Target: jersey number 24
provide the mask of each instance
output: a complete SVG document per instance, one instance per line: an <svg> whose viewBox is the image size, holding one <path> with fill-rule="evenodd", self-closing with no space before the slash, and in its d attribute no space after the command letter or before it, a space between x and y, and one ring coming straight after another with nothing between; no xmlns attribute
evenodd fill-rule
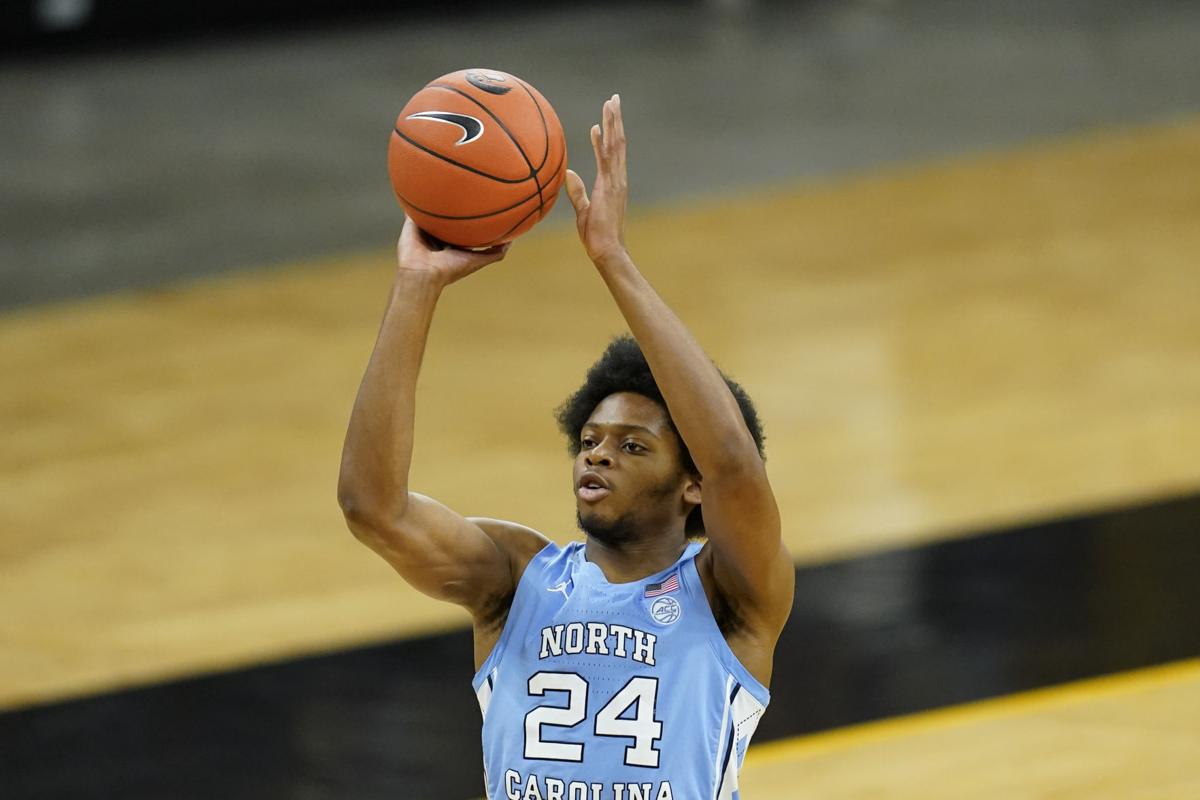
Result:
<svg viewBox="0 0 1200 800"><path fill-rule="evenodd" d="M588 682L577 673L540 671L531 676L528 681L529 695L542 696L551 691L567 692L567 706L538 706L527 713L524 720L525 736L524 756L528 759L579 762L583 760L584 744L548 740L543 739L543 726L567 728L575 727L587 718ZM633 744L625 748L624 763L630 766L659 767L659 751L652 745L662 738L662 722L655 718L655 707L658 685L658 678L639 676L632 678L596 713L593 730L594 735L633 739ZM631 718L622 717L635 705L636 709Z"/></svg>

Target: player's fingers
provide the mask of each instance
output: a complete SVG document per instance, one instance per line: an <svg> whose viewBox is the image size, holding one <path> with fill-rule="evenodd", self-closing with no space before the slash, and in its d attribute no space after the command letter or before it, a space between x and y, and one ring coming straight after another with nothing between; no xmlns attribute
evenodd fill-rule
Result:
<svg viewBox="0 0 1200 800"><path fill-rule="evenodd" d="M506 254L511 245L511 241L498 245L494 245L484 249L472 251L479 255L486 257L489 263L502 259Z"/></svg>
<svg viewBox="0 0 1200 800"><path fill-rule="evenodd" d="M406 252L417 252L428 249L420 238L416 224L406 215L397 244L397 257L401 259Z"/></svg>
<svg viewBox="0 0 1200 800"><path fill-rule="evenodd" d="M614 135L615 143L619 144L623 144L625 140L625 133L623 123L623 116L621 107L619 94L614 94L613 98L614 120Z"/></svg>
<svg viewBox="0 0 1200 800"><path fill-rule="evenodd" d="M605 162L605 155L602 149L602 137L600 125L593 125L590 132L591 140L595 156L598 174L603 169Z"/></svg>
<svg viewBox="0 0 1200 800"><path fill-rule="evenodd" d="M604 103L602 115L603 127L603 144L607 155L611 155L615 141L615 118L614 103L612 97Z"/></svg>
<svg viewBox="0 0 1200 800"><path fill-rule="evenodd" d="M626 138L623 123L623 116L621 107L619 94L614 94L613 98L614 112L614 139L613 144L619 168L624 170L625 166L626 144Z"/></svg>
<svg viewBox="0 0 1200 800"><path fill-rule="evenodd" d="M566 188L568 197L578 216L586 211L590 204L587 195L584 183L580 176L572 170L568 169L566 175Z"/></svg>
<svg viewBox="0 0 1200 800"><path fill-rule="evenodd" d="M484 266L501 261L504 259L511 245L511 242L500 245L494 246L480 252L480 255L484 256Z"/></svg>
<svg viewBox="0 0 1200 800"><path fill-rule="evenodd" d="M449 248L445 255L445 263L453 277L451 282L456 281L504 258L509 247L509 243L479 249Z"/></svg>

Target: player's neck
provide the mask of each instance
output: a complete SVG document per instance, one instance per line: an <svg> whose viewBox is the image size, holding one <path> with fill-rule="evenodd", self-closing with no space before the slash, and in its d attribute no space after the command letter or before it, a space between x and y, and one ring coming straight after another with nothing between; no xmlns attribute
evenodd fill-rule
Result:
<svg viewBox="0 0 1200 800"><path fill-rule="evenodd" d="M584 558L599 567L609 583L625 583L634 582L663 570L675 563L686 549L687 541L685 537L659 536L651 540L626 542L615 548L588 535Z"/></svg>

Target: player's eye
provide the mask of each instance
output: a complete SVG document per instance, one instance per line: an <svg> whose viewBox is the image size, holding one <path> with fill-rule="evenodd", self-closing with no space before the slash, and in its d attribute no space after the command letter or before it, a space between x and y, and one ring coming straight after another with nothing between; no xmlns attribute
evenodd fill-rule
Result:
<svg viewBox="0 0 1200 800"><path fill-rule="evenodd" d="M595 445L594 440L589 437L584 437L581 441L581 446L586 449L592 449Z"/></svg>
<svg viewBox="0 0 1200 800"><path fill-rule="evenodd" d="M645 447L635 442L626 442L625 445L626 449L630 452L636 452L647 449Z"/></svg>

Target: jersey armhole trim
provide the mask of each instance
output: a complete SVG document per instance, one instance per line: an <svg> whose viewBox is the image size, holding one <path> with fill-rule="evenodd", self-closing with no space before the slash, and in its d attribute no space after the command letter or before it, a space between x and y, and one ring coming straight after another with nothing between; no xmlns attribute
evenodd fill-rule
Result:
<svg viewBox="0 0 1200 800"><path fill-rule="evenodd" d="M702 584L694 557L687 560L680 572L685 590L695 606L702 610L710 648L719 662L741 687L765 707L770 702L770 691L757 680L741 662L733 652L718 626Z"/></svg>

